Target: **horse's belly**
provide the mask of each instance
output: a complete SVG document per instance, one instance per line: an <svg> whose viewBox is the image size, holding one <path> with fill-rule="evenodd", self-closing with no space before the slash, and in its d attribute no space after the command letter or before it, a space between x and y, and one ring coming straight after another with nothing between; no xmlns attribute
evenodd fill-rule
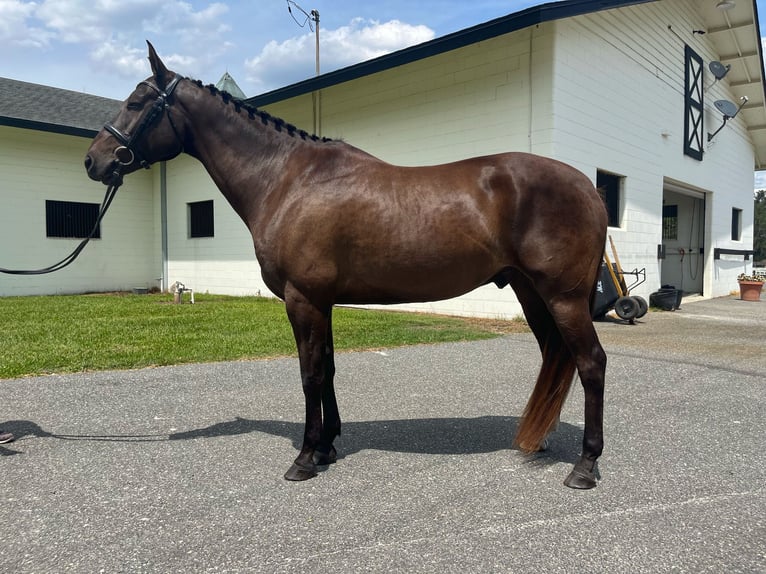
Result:
<svg viewBox="0 0 766 574"><path fill-rule="evenodd" d="M338 282L337 303L377 303L381 304L434 301L452 298L468 292L486 283L500 269L488 264L479 264L475 259L472 264L468 262L458 263L445 261L444 265L436 267L428 266L411 266L393 265L386 267L380 267L373 270L368 268L368 272L356 273Z"/></svg>

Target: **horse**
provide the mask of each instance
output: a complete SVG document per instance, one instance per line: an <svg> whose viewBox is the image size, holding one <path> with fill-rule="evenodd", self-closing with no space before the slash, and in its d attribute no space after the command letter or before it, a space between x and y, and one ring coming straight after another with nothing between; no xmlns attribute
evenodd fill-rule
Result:
<svg viewBox="0 0 766 574"><path fill-rule="evenodd" d="M341 420L335 395L332 311L335 304L385 304L433 301L455 297L486 284L513 287L543 356L536 384L524 410L514 444L527 454L543 449L546 436L554 430L576 372L585 391L582 453L564 482L570 488L587 489L597 486L596 462L603 449L603 400L606 356L593 325L590 312L606 237L607 220L604 204L590 179L575 168L550 158L519 152L488 155L435 166L405 167L392 165L342 141L322 139L216 89L168 70L151 44L147 42L152 75L140 83L123 103L115 119L96 135L83 162L90 178L110 186L120 185L124 175L185 153L201 162L224 197L249 228L265 285L284 302L297 347L306 412L302 449L283 477L295 482L316 476L317 468L337 461L334 439L341 434Z"/></svg>

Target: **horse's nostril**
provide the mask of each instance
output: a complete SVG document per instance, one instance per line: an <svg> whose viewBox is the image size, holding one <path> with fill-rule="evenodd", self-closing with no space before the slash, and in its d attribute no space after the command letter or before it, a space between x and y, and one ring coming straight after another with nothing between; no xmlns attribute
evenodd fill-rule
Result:
<svg viewBox="0 0 766 574"><path fill-rule="evenodd" d="M86 170L90 170L91 166L93 165L93 161L91 157L88 155L86 155L84 162L84 163Z"/></svg>

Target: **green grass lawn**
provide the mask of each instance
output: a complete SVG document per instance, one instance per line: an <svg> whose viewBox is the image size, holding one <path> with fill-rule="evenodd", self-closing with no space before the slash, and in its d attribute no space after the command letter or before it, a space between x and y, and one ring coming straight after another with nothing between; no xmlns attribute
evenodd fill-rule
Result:
<svg viewBox="0 0 766 574"><path fill-rule="evenodd" d="M197 362L207 362L295 355L295 344L282 301L267 298L196 295L196 304L172 305L172 295L93 294L25 297L0 297L0 379L39 374L129 368ZM481 339L526 329L524 322L468 319L412 313L337 308L332 315L336 350L381 348L402 345Z"/></svg>

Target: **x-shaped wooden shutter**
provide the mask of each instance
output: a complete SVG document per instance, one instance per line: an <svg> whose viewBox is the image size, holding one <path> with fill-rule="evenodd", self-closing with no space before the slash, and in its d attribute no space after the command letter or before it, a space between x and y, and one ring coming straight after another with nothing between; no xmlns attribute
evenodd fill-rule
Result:
<svg viewBox="0 0 766 574"><path fill-rule="evenodd" d="M703 59L687 45L685 49L684 109L684 154L700 161L703 159L704 131L704 117L703 102L704 96L703 73Z"/></svg>

